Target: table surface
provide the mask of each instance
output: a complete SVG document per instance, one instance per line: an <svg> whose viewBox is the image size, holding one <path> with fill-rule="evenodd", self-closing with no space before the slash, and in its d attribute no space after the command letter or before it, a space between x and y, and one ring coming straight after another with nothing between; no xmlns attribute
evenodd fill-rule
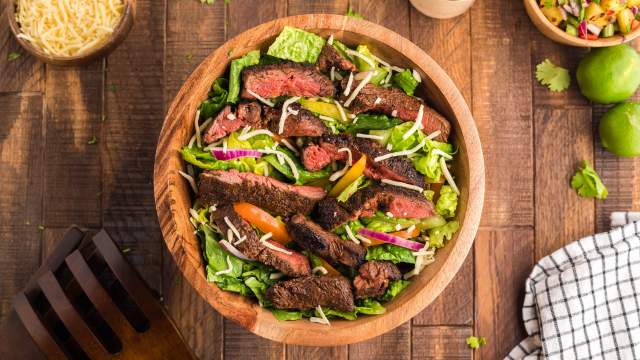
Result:
<svg viewBox="0 0 640 360"><path fill-rule="evenodd" d="M561 46L548 40L532 26L519 0L478 0L469 13L451 20L432 20L420 14L405 0L284 0L266 1L232 0L228 6L221 0L209 7L196 0L138 0L137 21L127 40L106 59L80 68L63 68L44 65L20 50L4 21L0 25L0 317L9 313L11 295L20 289L70 224L106 229L129 251L126 255L159 294L195 353L202 358L322 358L353 359L392 358L402 359L469 358L495 359L503 357L524 335L520 313L525 279L536 260L574 239L607 228L610 211L640 208L640 159L619 159L603 151L595 130L606 107L592 105L580 96L575 84L564 93L552 93L534 81L534 66L546 58L573 70L587 50ZM473 251L444 293L420 315L389 333L364 343L330 348L287 346L259 338L220 316L197 295L177 271L161 237L152 195L152 170L156 142L165 110L185 78L207 54L231 37L259 23L288 15L319 12L344 14L350 6L369 20L387 26L418 44L446 70L469 102L482 138L487 173L487 189L483 218ZM579 198L569 186L570 176L583 158L594 164L610 191L605 202ZM489 343L474 353L464 343L472 333L486 337ZM8 62L7 54L16 51L23 56ZM0 6L0 19L8 11Z"/></svg>

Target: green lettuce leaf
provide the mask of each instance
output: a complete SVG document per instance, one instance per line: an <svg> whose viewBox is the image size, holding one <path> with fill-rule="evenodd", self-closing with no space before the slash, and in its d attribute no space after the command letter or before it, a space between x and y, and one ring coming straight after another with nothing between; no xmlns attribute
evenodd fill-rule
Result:
<svg viewBox="0 0 640 360"><path fill-rule="evenodd" d="M334 230L334 233L340 236L343 240L350 241L351 241L348 237L345 227L348 225L351 231L355 234L357 234L358 230L365 226L357 219L347 222L347 223L340 226Z"/></svg>
<svg viewBox="0 0 640 360"><path fill-rule="evenodd" d="M251 290L261 306L264 306L264 296L268 286L263 282L254 277L249 277L244 280L244 284L251 289Z"/></svg>
<svg viewBox="0 0 640 360"><path fill-rule="evenodd" d="M214 117L226 104L228 95L227 89L229 85L227 79L223 78L219 78L213 82L211 90L208 94L208 99L201 103L199 108L200 112L200 119L206 119Z"/></svg>
<svg viewBox="0 0 640 360"><path fill-rule="evenodd" d="M434 228L429 230L429 247L439 248L443 247L446 241L451 240L454 234L458 231L459 227L459 221L451 221L446 224L442 226Z"/></svg>
<svg viewBox="0 0 640 360"><path fill-rule="evenodd" d="M411 250L397 246L389 244L382 244L384 245L373 246L367 248L366 260L379 260L390 261L394 263L404 263L415 264L415 258L412 253Z"/></svg>
<svg viewBox="0 0 640 360"><path fill-rule="evenodd" d="M381 298L382 301L389 301L396 297L399 293L403 291L410 283L410 281L401 279L400 280L396 280L391 282L388 287L385 293Z"/></svg>
<svg viewBox="0 0 640 360"><path fill-rule="evenodd" d="M377 300L370 298L364 298L366 299L359 300L356 305L356 313L371 315L375 315L384 314L386 310L383 305L380 304Z"/></svg>
<svg viewBox="0 0 640 360"><path fill-rule="evenodd" d="M330 166L320 171L312 172L305 170L303 166L295 155L288 149L282 147L278 147L277 150L287 154L295 164L299 174L299 178L295 182L295 184L300 185L316 180L329 177L332 172ZM276 155L272 154L263 157L262 159L270 164L274 168L290 180L296 180L291 169L287 162L281 164L278 160Z"/></svg>
<svg viewBox="0 0 640 360"><path fill-rule="evenodd" d="M333 42L333 47L338 51L341 56L348 60L353 62L354 60L352 56L347 53L348 47L344 44L336 39L334 39Z"/></svg>
<svg viewBox="0 0 640 360"><path fill-rule="evenodd" d="M455 153L453 145L432 140L427 140L423 150L425 152L413 159L413 164L417 171L426 176L428 181L433 182L439 181L442 176L442 170L440 164L440 158L442 155L432 150L437 149L451 155Z"/></svg>
<svg viewBox="0 0 640 360"><path fill-rule="evenodd" d="M602 182L599 176L587 161L583 161L581 166L571 180L571 187L577 190L579 195L582 197L602 199L606 199L608 195L608 190Z"/></svg>
<svg viewBox="0 0 640 360"><path fill-rule="evenodd" d="M366 176L362 175L351 183L337 196L336 200L340 202L345 202L357 191L370 185L371 182Z"/></svg>
<svg viewBox="0 0 640 360"><path fill-rule="evenodd" d="M392 151L398 151L407 150L412 148L419 144L425 136L422 131L415 131L412 135L405 139L403 137L407 131L411 129L414 124L412 121L408 121L394 127L391 132L388 143L392 145Z"/></svg>
<svg viewBox="0 0 640 360"><path fill-rule="evenodd" d="M250 288L244 284L243 280L224 275L215 275L215 273L208 265L207 270L207 280L211 282L215 282L217 286L223 290L238 293L243 296L249 296L253 293Z"/></svg>
<svg viewBox="0 0 640 360"><path fill-rule="evenodd" d="M357 318L357 314L356 310L355 310L351 312L342 311L330 308L327 308L323 307L322 309L324 314L329 318L342 318L348 320L354 320ZM316 317L320 317L320 313L316 311L315 315Z"/></svg>
<svg viewBox="0 0 640 360"><path fill-rule="evenodd" d="M255 159L251 158L246 158L230 160L226 161L218 160L209 152L204 151L195 147L183 147L180 151L184 160L189 163L201 169L208 170L224 170L235 169L241 172L250 172L254 169L251 163L255 164Z"/></svg>
<svg viewBox="0 0 640 360"><path fill-rule="evenodd" d="M381 114L368 114L359 114L357 117L357 122L350 124L347 128L347 132L361 132L367 130L385 130L401 124L403 121L399 119Z"/></svg>
<svg viewBox="0 0 640 360"><path fill-rule="evenodd" d="M435 211L440 215L446 218L450 218L455 216L455 214L458 202L458 196L449 185L443 185L440 191L440 195L436 204Z"/></svg>
<svg viewBox="0 0 640 360"><path fill-rule="evenodd" d="M255 50L248 53L242 57L238 59L231 61L229 79L229 90L227 98L227 103L236 103L240 92L240 80L242 70L248 66L257 65L260 59L260 50Z"/></svg>
<svg viewBox="0 0 640 360"><path fill-rule="evenodd" d="M375 216L361 218L360 221L369 229L375 231L388 233L397 231L405 229L415 224L419 223L419 219L411 219L390 217L381 212L376 212Z"/></svg>
<svg viewBox="0 0 640 360"><path fill-rule="evenodd" d="M200 237L204 242L204 251L208 266L213 272L213 273L226 270L230 267L227 262L227 256L232 266L232 271L224 275L226 276L236 278L242 274L244 261L227 252L218 242L217 236L210 227L201 224L198 231Z"/></svg>
<svg viewBox="0 0 640 360"><path fill-rule="evenodd" d="M369 58L373 62L375 66L373 67L361 58L357 56L354 60L356 66L360 72L367 71L375 70L376 74L372 77L370 81L372 84L379 85L381 81L387 77L388 72L389 71L379 66L378 62L374 59L371 52L366 45L359 45L356 50L359 53Z"/></svg>
<svg viewBox="0 0 640 360"><path fill-rule="evenodd" d="M283 30L271 45L266 54L272 56L279 58L299 62L315 63L325 43L323 38L315 34L296 28L285 26Z"/></svg>
<svg viewBox="0 0 640 360"><path fill-rule="evenodd" d="M406 69L402 72L398 73L392 76L392 83L396 86L400 88L408 95L413 96L416 88L419 82L412 76L412 70Z"/></svg>

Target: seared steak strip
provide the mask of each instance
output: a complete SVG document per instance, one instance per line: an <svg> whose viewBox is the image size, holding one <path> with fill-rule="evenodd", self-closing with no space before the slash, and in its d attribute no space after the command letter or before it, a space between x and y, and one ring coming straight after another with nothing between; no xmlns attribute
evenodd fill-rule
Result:
<svg viewBox="0 0 640 360"><path fill-rule="evenodd" d="M285 183L272 178L246 172L238 172L235 168L227 171L219 170L208 171L201 174L199 182L199 196L201 203L207 206L214 204L219 204L241 202L248 202L277 214L286 216L298 213L309 214L319 200L325 197L326 193L323 188L312 186L296 186Z"/></svg>
<svg viewBox="0 0 640 360"><path fill-rule="evenodd" d="M348 211L340 205L340 204L334 197L326 197L318 203L313 217L316 223L326 230L333 231L341 225L349 221L356 220L357 216Z"/></svg>
<svg viewBox="0 0 640 360"><path fill-rule="evenodd" d="M348 147L351 151L355 160L359 159L362 153L367 156L367 165L365 171L365 175L376 180L385 179L393 180L420 186L424 186L424 177L419 173L415 169L410 161L404 157L393 157L377 162L374 161L375 157L390 153L375 141L369 139L354 137L344 134L340 135L326 135L321 138L318 144L310 144L304 148L301 156L303 164L307 170L316 171L323 168L332 161L345 159L346 153L337 151L339 148Z"/></svg>
<svg viewBox="0 0 640 360"><path fill-rule="evenodd" d="M436 139L447 142L451 129L450 123L440 114L434 109L424 104L423 100L406 94L400 89L391 87L387 88L380 87L372 84L367 84L358 94L350 105L349 109L352 114L357 114L365 112L378 112L407 121L415 121L418 115L420 105L424 105L423 117L422 118L424 132L430 134L438 130L442 132ZM345 78L341 84L343 88L347 87ZM343 95L341 100L345 101L347 97ZM380 101L376 102L379 97Z"/></svg>
<svg viewBox="0 0 640 360"><path fill-rule="evenodd" d="M349 280L342 276L308 276L285 281L275 284L267 289L266 293L266 297L273 305L276 309L295 309L300 310L313 309L319 305L328 307L342 311L352 311L355 309L354 300Z"/></svg>
<svg viewBox="0 0 640 360"><path fill-rule="evenodd" d="M250 126L254 128L262 128L261 113L260 105L255 102L251 102L247 103L240 103L235 114L232 111L231 107L228 105L221 110L205 132L203 138L206 143L210 143L218 140L239 129L244 126Z"/></svg>
<svg viewBox="0 0 640 360"><path fill-rule="evenodd" d="M311 112L306 109L302 108L300 104L295 103L287 108L297 113L290 114L285 118L284 130L282 134L278 134L280 118L282 112L282 108L272 108L267 106L263 106L264 121L267 125L266 126L270 131L282 137L302 136L313 137L318 137L329 133L329 130L320 119Z"/></svg>
<svg viewBox="0 0 640 360"><path fill-rule="evenodd" d="M301 247L317 255L334 264L342 264L351 267L356 267L361 264L365 257L366 251L363 247L353 242L343 240L336 235L323 229L317 224L300 214L295 214L287 223L287 230L295 242Z"/></svg>
<svg viewBox="0 0 640 360"><path fill-rule="evenodd" d="M216 224L223 234L226 234L230 228L225 218L237 229L241 237L245 237L247 239L235 245L242 254L252 259L273 267L288 276L295 277L310 275L310 266L307 257L276 242L267 240L270 244L285 251L285 252L272 249L261 242L257 234L250 224L240 217L235 211L232 204L227 204L218 208L212 213ZM235 243L239 240L235 238Z"/></svg>
<svg viewBox="0 0 640 360"><path fill-rule="evenodd" d="M352 62L345 58L331 45L326 44L323 48L318 58L316 65L319 70L325 72L330 72L331 67L335 67L335 70L339 70L350 71L354 72L358 70Z"/></svg>
<svg viewBox="0 0 640 360"><path fill-rule="evenodd" d="M354 278L353 282L355 289L356 298L378 297L384 295L390 281L396 280L400 279L402 275L397 266L390 262L384 261L366 261L359 269L359 275Z"/></svg>
<svg viewBox="0 0 640 360"><path fill-rule="evenodd" d="M241 97L247 99L255 99L255 96L248 91L250 91L264 98L275 98L280 96L333 97L336 92L334 85L328 77L318 71L314 66L290 62L285 63L262 65L257 65L249 67L243 70L242 75L243 84Z"/></svg>

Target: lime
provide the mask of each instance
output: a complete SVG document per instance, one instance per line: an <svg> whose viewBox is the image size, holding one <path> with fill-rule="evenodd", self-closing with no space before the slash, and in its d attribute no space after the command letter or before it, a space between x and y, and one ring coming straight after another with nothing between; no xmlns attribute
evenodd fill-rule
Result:
<svg viewBox="0 0 640 360"><path fill-rule="evenodd" d="M619 104L610 109L603 117L599 126L599 130L603 146L609 151L621 157L629 157L640 156L640 103L629 102Z"/></svg>
<svg viewBox="0 0 640 360"><path fill-rule="evenodd" d="M632 96L640 84L640 55L631 47L623 44L611 47L598 49L594 50L582 59L577 70L577 80L582 94L590 100L599 103L608 104L620 102L625 100Z"/></svg>

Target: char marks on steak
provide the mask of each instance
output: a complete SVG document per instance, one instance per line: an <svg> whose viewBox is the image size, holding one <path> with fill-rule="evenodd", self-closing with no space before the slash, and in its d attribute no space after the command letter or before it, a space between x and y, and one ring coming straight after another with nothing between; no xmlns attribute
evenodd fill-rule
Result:
<svg viewBox="0 0 640 360"><path fill-rule="evenodd" d="M342 276L306 276L280 282L273 285L266 290L266 297L273 305L276 309L292 309L303 310L312 309L318 306L324 306L343 311L353 311L355 307L351 285L348 279Z"/></svg>
<svg viewBox="0 0 640 360"><path fill-rule="evenodd" d="M303 164L307 170L316 171L323 168L331 162L337 160L344 160L347 156L346 152L338 152L338 149L345 147L350 148L355 162L363 154L367 156L367 165L365 171L365 175L376 180L385 179L398 181L419 186L424 186L424 177L416 171L411 162L406 157L393 157L377 162L374 161L375 157L390 153L374 140L355 137L345 134L339 135L325 135L320 139L318 144L310 143L304 148L301 156Z"/></svg>
<svg viewBox="0 0 640 360"><path fill-rule="evenodd" d="M250 126L256 128L262 128L261 113L261 109L259 104L255 102L248 102L246 103L240 103L235 114L232 111L231 106L227 105L220 111L205 132L203 138L206 143L211 143L218 140L239 129L244 126Z"/></svg>
<svg viewBox="0 0 640 360"><path fill-rule="evenodd" d="M344 240L332 233L324 230L322 227L300 214L296 214L290 218L287 224L287 230L295 242L297 244L304 249L310 251L335 265L340 264L352 267L358 267L364 260L367 251L361 246L353 242Z"/></svg>
<svg viewBox="0 0 640 360"><path fill-rule="evenodd" d="M289 254L275 250L263 244L250 224L240 217L235 211L232 204L227 204L218 208L212 214L216 224L223 234L226 234L230 228L225 220L225 216L238 231L241 237L247 236L245 240L235 245L242 254L250 258L270 266L280 271L288 276L295 277L310 275L310 266L307 257L276 242L267 240L270 244L289 252Z"/></svg>
<svg viewBox="0 0 640 360"><path fill-rule="evenodd" d="M318 137L329 133L329 130L320 119L307 109L302 108L300 104L296 103L287 108L295 112L286 117L282 135L278 133L280 120L282 112L282 108L272 108L267 106L263 106L264 121L266 122L268 128L272 133L277 134L282 137L302 136L311 137Z"/></svg>
<svg viewBox="0 0 640 360"><path fill-rule="evenodd" d="M216 170L204 172L200 175L199 184L199 198L202 204L206 205L242 202L248 202L277 214L287 216L298 213L307 214L311 212L318 201L325 197L326 191L320 187L310 186L296 186L285 183L272 178L246 172L238 172L235 168L227 171L221 170Z"/></svg>
<svg viewBox="0 0 640 360"><path fill-rule="evenodd" d="M326 76L320 72L312 65L301 64L292 62L278 64L256 65L245 68L242 72L243 85L242 90L241 97L247 99L255 99L255 95L251 95L250 91L264 98L275 98L280 96L329 97L333 97L336 92L333 82Z"/></svg>
<svg viewBox="0 0 640 360"><path fill-rule="evenodd" d="M353 282L355 289L356 298L378 297L384 295L390 281L401 279L402 274L395 264L385 261L374 261L366 261L358 270L359 275L354 278Z"/></svg>
<svg viewBox="0 0 640 360"><path fill-rule="evenodd" d="M435 215L433 204L418 192L389 185L372 185L359 190L355 193L345 202L339 202L333 198L326 198L319 202L315 212L315 221L325 229L331 231L348 221L354 220L363 217L372 217L376 211L389 212L395 217L402 218L423 218Z"/></svg>
<svg viewBox="0 0 640 360"><path fill-rule="evenodd" d="M369 83L361 90L350 105L349 110L352 114L357 114L365 112L378 112L407 121L415 121L418 115L420 105L424 105L423 118L422 116L423 130L427 135L439 130L442 133L435 139L447 142L451 129L451 125L445 118L434 109L425 104L421 99L408 95L400 89L392 87L386 88L380 87ZM346 88L346 78L341 83L342 88ZM342 101L346 100L347 96L342 96ZM381 100L376 104L378 97ZM396 111L395 115L392 114Z"/></svg>
<svg viewBox="0 0 640 360"><path fill-rule="evenodd" d="M336 50L334 46L326 44L323 48L320 54L316 63L317 68L321 71L325 72L329 72L332 67L335 67L336 70L341 70L354 72L358 70L352 62L345 58Z"/></svg>

